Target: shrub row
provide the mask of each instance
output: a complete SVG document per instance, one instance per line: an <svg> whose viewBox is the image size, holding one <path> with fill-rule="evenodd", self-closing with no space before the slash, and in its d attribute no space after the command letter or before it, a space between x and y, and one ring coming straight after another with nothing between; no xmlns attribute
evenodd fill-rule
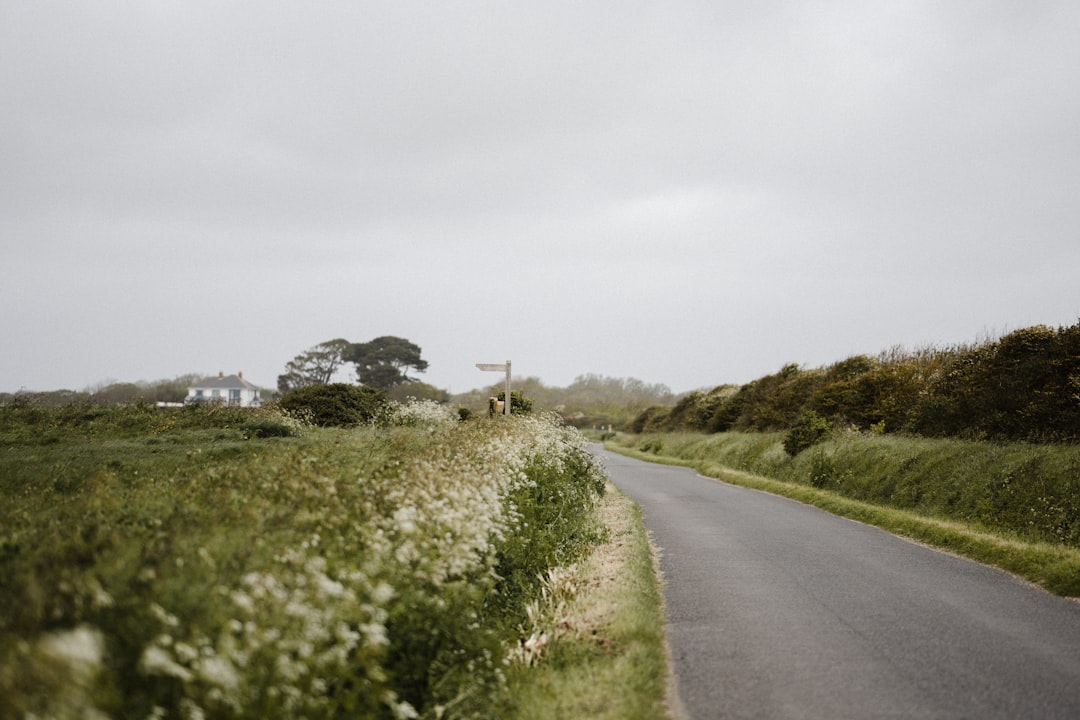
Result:
<svg viewBox="0 0 1080 720"><path fill-rule="evenodd" d="M1080 548L1080 446L1069 444L1044 445L839 433L793 458L784 449L785 433L739 433L704 434L683 432L639 437L624 436L624 443L642 452L652 452L661 442L663 455L692 463L698 467L724 467L786 481L828 489L853 499L976 524L1028 540L1067 544Z"/></svg>
<svg viewBox="0 0 1080 720"><path fill-rule="evenodd" d="M256 408L243 408L221 404L193 404L178 408L160 408L148 403L122 404L96 404L78 401L57 406L38 403L32 397L0 405L0 442L47 444L92 438L129 438L173 434L183 431L262 429L265 435L287 436L297 434L300 422L292 422L273 405Z"/></svg>
<svg viewBox="0 0 1080 720"><path fill-rule="evenodd" d="M895 349L876 357L857 355L825 368L803 369L791 363L775 373L741 386L724 385L707 392L689 393L673 406L654 406L639 414L630 425L631 432L699 431L703 432L787 430L810 410L835 426L891 433L901 432L932 437L1034 441L1080 441L1080 322L1073 326L1054 329L1044 326L1029 327L984 344L907 352Z"/></svg>

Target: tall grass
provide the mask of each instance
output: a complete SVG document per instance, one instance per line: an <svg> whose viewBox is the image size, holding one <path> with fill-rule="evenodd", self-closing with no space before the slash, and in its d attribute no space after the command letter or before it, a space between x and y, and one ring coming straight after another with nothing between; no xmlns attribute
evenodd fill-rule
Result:
<svg viewBox="0 0 1080 720"><path fill-rule="evenodd" d="M652 549L642 521L640 508L618 490L611 487L601 500L600 514L610 534L609 539L580 563L547 573L542 597L532 602L509 678L518 701L507 720L556 720L560 718L580 718L620 720L658 720L669 717L664 703L668 674L661 596Z"/></svg>
<svg viewBox="0 0 1080 720"><path fill-rule="evenodd" d="M592 510L603 483L578 434L548 418L520 418L464 423L424 410L401 413L396 424L348 430L294 427L286 416L210 409L163 411L149 407L48 409L0 406L0 655L0 717L136 717L319 718L500 717L513 702L505 684L504 659L517 641L527 599L540 591L539 568L576 559L600 535ZM278 423L297 432L276 437L253 432L253 424Z"/></svg>

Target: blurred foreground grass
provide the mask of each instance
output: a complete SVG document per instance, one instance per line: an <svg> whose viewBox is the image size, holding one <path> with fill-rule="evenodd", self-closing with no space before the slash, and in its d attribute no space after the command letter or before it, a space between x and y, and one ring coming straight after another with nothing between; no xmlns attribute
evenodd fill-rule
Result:
<svg viewBox="0 0 1080 720"><path fill-rule="evenodd" d="M514 653L528 637L531 613L550 585L550 568L571 566L607 536L594 511L605 483L580 434L547 416L466 422L429 408L409 421L345 429L306 427L272 409L256 413L228 408L47 408L0 406L0 661L0 717L505 717L515 709L514 688L534 675L519 672L532 664Z"/></svg>

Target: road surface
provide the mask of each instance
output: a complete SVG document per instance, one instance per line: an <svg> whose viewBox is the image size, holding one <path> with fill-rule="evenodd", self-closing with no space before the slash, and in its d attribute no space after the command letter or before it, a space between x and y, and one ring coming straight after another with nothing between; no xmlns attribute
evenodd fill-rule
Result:
<svg viewBox="0 0 1080 720"><path fill-rule="evenodd" d="M1003 572L906 541L883 531L783 498L701 477L689 469L640 462L595 447L615 485L642 507L647 526L660 550L669 639L681 702L689 720L720 718L818 718L831 720L883 718L1080 719L1080 602L1053 597Z"/></svg>

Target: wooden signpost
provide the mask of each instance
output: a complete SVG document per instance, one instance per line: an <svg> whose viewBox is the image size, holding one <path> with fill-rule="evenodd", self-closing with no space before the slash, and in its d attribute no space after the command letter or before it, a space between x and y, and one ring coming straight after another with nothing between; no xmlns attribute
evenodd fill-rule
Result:
<svg viewBox="0 0 1080 720"><path fill-rule="evenodd" d="M476 367L482 371L505 372L505 384L504 407L503 413L508 417L511 413L511 361L507 360L504 364L499 364L477 363Z"/></svg>

